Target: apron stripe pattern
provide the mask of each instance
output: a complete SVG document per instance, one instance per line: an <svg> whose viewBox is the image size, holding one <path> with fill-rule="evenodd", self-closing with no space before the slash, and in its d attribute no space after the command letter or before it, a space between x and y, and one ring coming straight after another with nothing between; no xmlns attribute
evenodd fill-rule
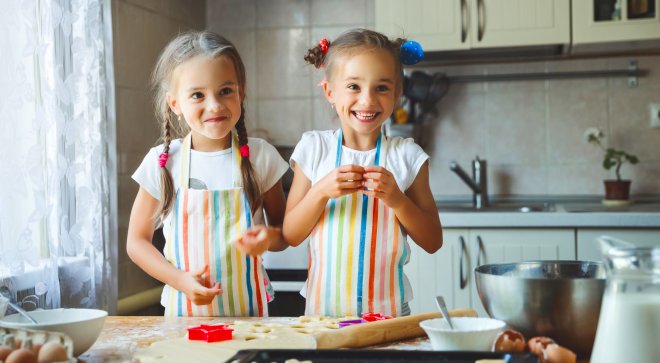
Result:
<svg viewBox="0 0 660 363"><path fill-rule="evenodd" d="M261 285L268 282L261 258L248 256L236 248L233 242L252 225L249 202L243 190L240 175L240 156L237 137L232 133L233 187L225 190L196 190L188 188L190 161L191 134L183 140L180 188L177 191L173 210L165 220L164 226L166 238L166 245L164 249L166 259L179 269L186 271L194 271L205 265L210 267L204 282L209 286L213 280L220 282L223 293L206 306L197 306L181 292L166 285L161 300L166 308L166 315L175 316L267 316L265 287Z"/></svg>
<svg viewBox="0 0 660 363"><path fill-rule="evenodd" d="M404 247L405 237L396 217L385 204L376 199L360 193L355 193L330 200L310 236L310 262L308 270L306 314L339 316L360 315L365 312L378 312L395 316L400 315L402 302L404 298L403 265L406 256ZM374 165L383 165L387 143L387 139L378 136ZM340 166L342 136L340 130L337 142L336 166Z"/></svg>

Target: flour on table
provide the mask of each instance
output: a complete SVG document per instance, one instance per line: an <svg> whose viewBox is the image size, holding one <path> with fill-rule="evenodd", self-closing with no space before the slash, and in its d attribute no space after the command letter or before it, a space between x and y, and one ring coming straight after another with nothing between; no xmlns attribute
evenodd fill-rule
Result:
<svg viewBox="0 0 660 363"><path fill-rule="evenodd" d="M185 337L160 341L136 352L134 358L141 363L196 362L221 362L229 359L242 349L316 349L315 333L339 328L339 321L354 319L356 317L336 318L302 316L295 322L289 324L281 323L268 323L244 320L238 320L228 325L233 329L232 340L209 343L202 341L192 341Z"/></svg>

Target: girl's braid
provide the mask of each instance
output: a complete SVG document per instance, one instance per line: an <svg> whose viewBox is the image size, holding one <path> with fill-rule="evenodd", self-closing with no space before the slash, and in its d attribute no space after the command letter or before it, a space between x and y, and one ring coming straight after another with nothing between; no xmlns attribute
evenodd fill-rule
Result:
<svg viewBox="0 0 660 363"><path fill-rule="evenodd" d="M262 201L261 192L258 184L256 181L253 168L249 158L249 156L243 156L241 164L243 183L253 215L257 209L261 207ZM235 127L236 129L239 142L239 148L244 145L248 145L248 136L244 121L245 117L245 110L243 105L241 105L241 115Z"/></svg>

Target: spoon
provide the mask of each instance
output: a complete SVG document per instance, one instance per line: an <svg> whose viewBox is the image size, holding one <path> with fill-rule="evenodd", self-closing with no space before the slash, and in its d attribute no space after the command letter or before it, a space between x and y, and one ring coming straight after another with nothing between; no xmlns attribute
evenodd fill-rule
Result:
<svg viewBox="0 0 660 363"><path fill-rule="evenodd" d="M451 319L447 310L445 302L443 297L441 296L436 296L436 302L438 307L442 314L446 319L450 327L453 331L454 327L451 320Z"/></svg>
<svg viewBox="0 0 660 363"><path fill-rule="evenodd" d="M6 299L9 306L11 307L19 313L24 317L28 319L32 324L38 324L36 320L30 316L28 312L18 305L12 302L10 298L10 294L9 289L5 286L4 286L0 288L0 292L1 298L2 298Z"/></svg>

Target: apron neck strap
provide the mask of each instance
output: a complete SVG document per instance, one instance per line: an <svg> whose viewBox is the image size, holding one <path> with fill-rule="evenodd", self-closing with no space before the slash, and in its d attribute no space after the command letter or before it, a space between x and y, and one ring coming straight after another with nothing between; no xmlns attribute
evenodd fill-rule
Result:
<svg viewBox="0 0 660 363"><path fill-rule="evenodd" d="M382 131L378 136L376 144L376 149L374 161L374 166L385 166L385 154L384 150L387 145L387 138L383 136ZM341 164L341 154L343 138L343 133L341 127L338 132L337 143L336 159L335 163L335 167L339 167ZM385 142L382 142L384 138Z"/></svg>
<svg viewBox="0 0 660 363"><path fill-rule="evenodd" d="M182 154L180 176L180 184L181 188L188 189L189 187L190 169L190 162L192 142L192 133L188 133L183 140L182 145ZM232 129L231 144L231 150L232 170L231 169L233 187L237 188L243 186L241 170L241 163L242 161L239 150L239 143L237 134Z"/></svg>

